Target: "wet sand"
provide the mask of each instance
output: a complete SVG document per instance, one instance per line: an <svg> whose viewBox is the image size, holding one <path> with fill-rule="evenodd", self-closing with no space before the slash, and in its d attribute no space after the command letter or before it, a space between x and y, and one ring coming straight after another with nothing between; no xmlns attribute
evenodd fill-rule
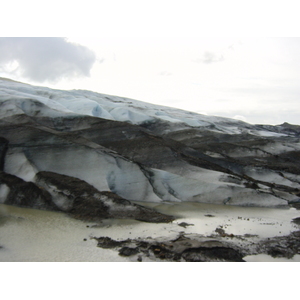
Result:
<svg viewBox="0 0 300 300"><path fill-rule="evenodd" d="M107 219L98 224L79 221L72 218L63 213L21 208L0 204L0 255L0 261L17 262L63 262L67 261L78 262L120 262L137 260L130 257L122 257L113 249L104 249L97 247L97 242L91 237L107 236L115 240L134 239L145 239L150 237L158 240L167 238L172 239L183 233L187 236L193 236L197 235L206 236L216 235L216 228L222 229L227 234L247 236L247 241L255 242L265 238L277 236L284 236L300 229L300 226L291 222L292 219L299 217L300 212L293 208L273 208L243 207L224 205L217 205L187 202L181 203L138 203L154 208L160 212L176 216L177 220L167 224L155 224L126 219ZM268 255L260 254L245 257L245 261L300 261L300 255L295 255L292 259L280 258L273 258ZM240 241L241 245L245 243L245 239Z"/></svg>

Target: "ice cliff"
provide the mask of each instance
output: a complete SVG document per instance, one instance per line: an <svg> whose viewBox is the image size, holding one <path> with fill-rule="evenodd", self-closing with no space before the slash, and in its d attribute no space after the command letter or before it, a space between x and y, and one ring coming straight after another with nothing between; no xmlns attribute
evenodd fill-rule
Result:
<svg viewBox="0 0 300 300"><path fill-rule="evenodd" d="M80 180L101 192L110 192L125 200L156 202L167 201L193 201L231 205L245 205L266 206L287 205L299 201L300 191L300 126L285 123L277 126L255 125L222 117L208 116L120 97L101 94L95 92L80 90L63 91L16 82L2 78L0 82L0 192L0 203L19 204L12 200L11 194L15 187L7 178L11 176L42 189L46 187L55 199L62 194L53 194L54 187L49 183L42 187L39 174L55 174ZM69 202L62 200L61 207L67 207ZM69 194L72 188L68 185Z"/></svg>

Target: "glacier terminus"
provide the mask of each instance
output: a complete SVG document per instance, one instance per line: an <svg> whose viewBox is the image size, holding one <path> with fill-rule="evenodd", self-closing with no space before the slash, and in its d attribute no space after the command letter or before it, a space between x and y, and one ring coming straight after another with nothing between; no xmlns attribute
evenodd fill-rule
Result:
<svg viewBox="0 0 300 300"><path fill-rule="evenodd" d="M154 223L169 223L177 219L169 212L158 212L147 203L174 203L189 202L228 206L273 208L278 207L300 207L300 126L286 123L278 125L255 125L233 119L205 115L116 96L107 95L85 90L56 90L0 78L0 204L54 211L62 211L80 220L96 222L105 219L122 218ZM226 259L227 255L243 260L241 255L222 248ZM166 249L161 246L154 249L166 256ZM185 249L185 257L195 257L191 251ZM105 240L97 238L97 242L102 245ZM123 246L131 243L123 240ZM181 245L177 239L176 245Z"/></svg>

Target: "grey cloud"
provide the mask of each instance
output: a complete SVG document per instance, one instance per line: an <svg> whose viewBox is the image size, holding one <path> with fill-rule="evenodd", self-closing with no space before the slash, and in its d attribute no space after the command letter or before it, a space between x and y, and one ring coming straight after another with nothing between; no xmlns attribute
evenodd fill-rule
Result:
<svg viewBox="0 0 300 300"><path fill-rule="evenodd" d="M213 52L207 51L206 51L201 58L200 58L193 60L194 62L201 63L209 64L211 63L220 62L224 60L224 58L223 54L217 54Z"/></svg>
<svg viewBox="0 0 300 300"><path fill-rule="evenodd" d="M165 71L161 71L161 73L160 71L158 75L165 76L170 76L173 74L171 72Z"/></svg>
<svg viewBox="0 0 300 300"><path fill-rule="evenodd" d="M203 62L205 63L209 63L207 64L215 62L223 61L224 59L223 55L216 55L215 53L211 52L205 52L204 55Z"/></svg>
<svg viewBox="0 0 300 300"><path fill-rule="evenodd" d="M102 63L106 60L103 58L99 59L97 59L97 62L101 64Z"/></svg>
<svg viewBox="0 0 300 300"><path fill-rule="evenodd" d="M63 78L68 78L84 76L89 76L91 68L96 61L96 55L89 49L81 45L68 42L65 38L55 37L38 37L28 38L24 37L18 38L14 37L12 38L0 38L0 64L2 71L6 71L3 66L9 63L17 62L17 68L13 71L24 77L39 82L49 81L52 82L56 82Z"/></svg>
<svg viewBox="0 0 300 300"><path fill-rule="evenodd" d="M203 52L201 56L196 59L192 60L195 62L199 63L210 64L224 61L228 54L233 52L239 50L240 46L244 44L239 40L235 40L230 43L226 45L225 43L224 46L218 50L213 50L211 49Z"/></svg>

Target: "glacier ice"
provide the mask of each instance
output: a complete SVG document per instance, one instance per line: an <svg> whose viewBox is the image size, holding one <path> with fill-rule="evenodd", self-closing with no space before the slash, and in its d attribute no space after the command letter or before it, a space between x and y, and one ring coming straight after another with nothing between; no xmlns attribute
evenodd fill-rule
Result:
<svg viewBox="0 0 300 300"><path fill-rule="evenodd" d="M26 181L33 181L37 172L48 171L75 177L83 180L102 191L111 191L128 200L153 202L172 201L194 201L223 204L267 206L272 205L285 205L292 199L297 197L300 186L298 169L295 163L300 147L298 131L286 126L251 125L242 121L214 116L208 116L173 108L156 105L126 98L79 90L62 91L0 79L0 135L9 141L9 148L5 157L4 171L17 176ZM5 197L8 188L2 184L0 188L1 198Z"/></svg>

